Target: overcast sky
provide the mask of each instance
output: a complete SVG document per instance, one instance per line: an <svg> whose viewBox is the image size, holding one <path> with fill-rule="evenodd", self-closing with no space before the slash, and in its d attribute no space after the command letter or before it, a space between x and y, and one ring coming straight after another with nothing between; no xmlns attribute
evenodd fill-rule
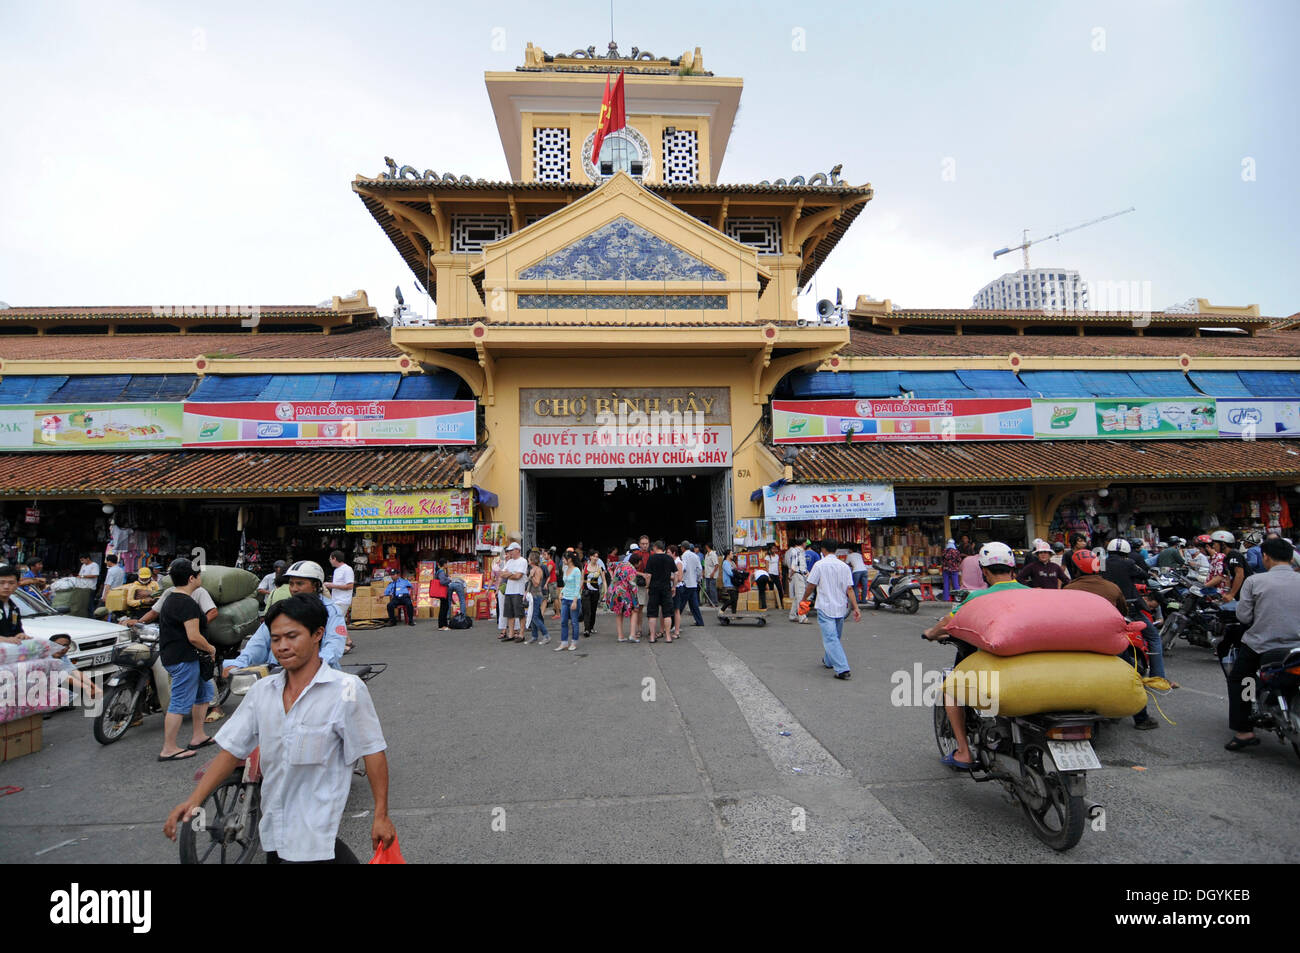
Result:
<svg viewBox="0 0 1300 953"><path fill-rule="evenodd" d="M1001 247L1134 205L1138 211L1031 249L1031 266L1076 268L1089 280L1150 282L1155 309L1199 295L1217 304L1258 303L1268 316L1300 312L1300 65L1300 2L925 2L828 4L659 2L631 4L618 0L615 40L667 57L701 46L707 70L745 80L741 109L720 178L738 183L814 174L840 162L848 182L873 184L876 195L821 271L807 297L868 294L908 307L966 307L983 284L1020 266L1019 253L992 260ZM528 40L553 53L609 42L608 2L166 2L0 2L0 299L14 305L313 303L361 287L387 313L396 283L424 311L405 264L349 187L354 174L378 175L386 154L411 165L495 180L508 177L482 73L519 66Z"/></svg>

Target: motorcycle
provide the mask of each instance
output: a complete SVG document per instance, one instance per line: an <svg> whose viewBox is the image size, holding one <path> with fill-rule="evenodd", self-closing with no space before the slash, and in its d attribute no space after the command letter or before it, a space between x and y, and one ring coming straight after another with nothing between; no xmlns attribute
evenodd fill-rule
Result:
<svg viewBox="0 0 1300 953"><path fill-rule="evenodd" d="M868 605L875 609L888 608L900 610L914 615L919 609L919 595L920 587L914 576L908 575L898 570L896 562L885 563L878 559L873 561L872 566L878 571L868 586Z"/></svg>
<svg viewBox="0 0 1300 953"><path fill-rule="evenodd" d="M1300 758L1300 644L1267 650L1261 657L1252 709L1252 720L1255 727L1274 732L1282 743L1289 741L1296 755ZM1225 674L1230 674L1237 654L1234 647L1221 660Z"/></svg>
<svg viewBox="0 0 1300 953"><path fill-rule="evenodd" d="M107 745L119 740L146 715L166 712L170 699L171 679L160 659L159 630L157 623L132 626L132 639L114 646L111 660L118 668L106 683L101 710L92 723L94 737L100 744ZM220 674L221 662L238 656L239 646L217 646L214 706L222 705L230 696L229 680Z"/></svg>
<svg viewBox="0 0 1300 953"><path fill-rule="evenodd" d="M250 756L214 790L195 816L180 825L178 839L181 864L249 864L260 849L261 787L260 749L254 749ZM231 694L243 696L261 679L272 673L272 667L263 665L233 671L229 678ZM344 670L367 682L387 669L385 663L342 666ZM201 780L210 767L211 763L195 772L195 781Z"/></svg>
<svg viewBox="0 0 1300 953"><path fill-rule="evenodd" d="M1185 638L1190 644L1202 647L1212 647L1223 634L1224 620L1218 605L1217 595L1207 591L1190 576L1183 576L1178 579L1178 584L1167 597L1165 619L1160 631L1160 635L1164 652L1169 654L1177 638Z"/></svg>
<svg viewBox="0 0 1300 953"><path fill-rule="evenodd" d="M1085 712L1057 712L1011 717L987 713L968 706L965 710L965 726L968 744L975 760L969 775L978 783L996 780L1022 809L1036 838L1056 851L1067 851L1081 840L1086 822L1104 814L1103 806L1087 799L1086 772L1102 768L1090 741L1102 720L1096 714ZM940 753L945 757L957 749L955 734L941 697L934 708L934 733ZM939 639L939 644L953 644L951 639Z"/></svg>

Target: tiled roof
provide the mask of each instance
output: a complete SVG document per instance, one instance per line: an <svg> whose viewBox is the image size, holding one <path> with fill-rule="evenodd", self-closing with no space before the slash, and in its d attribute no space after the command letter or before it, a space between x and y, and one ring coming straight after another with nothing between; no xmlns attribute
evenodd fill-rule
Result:
<svg viewBox="0 0 1300 953"><path fill-rule="evenodd" d="M355 450L265 451L215 450L161 451L135 453L83 452L7 453L0 456L0 497L95 496L135 497L213 495L235 496L268 493L304 495L333 491L401 491L460 485L464 469L455 459L459 450L441 448L392 450L375 448ZM470 450L476 460L480 448Z"/></svg>
<svg viewBox="0 0 1300 953"><path fill-rule="evenodd" d="M792 466L796 482L879 481L907 484L1019 484L1049 481L1082 480L1143 481L1173 479L1181 482L1219 478L1300 480L1300 441L1271 439L1252 442L1206 439L1202 440L961 442L903 443L864 442L851 445L821 445L803 448ZM783 446L775 448L778 459L787 448Z"/></svg>
<svg viewBox="0 0 1300 953"><path fill-rule="evenodd" d="M474 197L472 193L481 193L484 199L496 198L501 201L503 215L507 208L505 194L535 193L544 199L549 195L562 202L566 197L581 197L599 186L590 182L490 182L462 176L459 180L357 178L352 185L365 206L397 249L417 280L436 301L435 275L428 265L429 248L421 240L418 247L374 194L361 193L363 188L372 193L397 193L414 192L422 194L463 193L450 196L451 200ZM871 185L854 186L843 184L833 186L736 184L677 184L662 183L645 186L649 191L672 202L675 195L712 195L720 197L747 194L770 196L790 196L804 200L803 218L846 198L864 197L869 200L875 195ZM805 253L798 280L802 286L820 267L867 203L859 201L842 211L811 252ZM426 215L433 215L428 202L409 201L402 204ZM685 214L693 214L689 207L682 207Z"/></svg>
<svg viewBox="0 0 1300 953"><path fill-rule="evenodd" d="M848 356L900 357L904 356L1005 357L1013 352L1025 356L1059 356L1104 357L1108 356L1173 357L1186 353L1194 357L1267 357L1300 356L1300 334L1294 331L1262 330L1251 336L1244 333L1206 336L1102 335L926 334L882 334L853 328L849 346L842 353Z"/></svg>
<svg viewBox="0 0 1300 953"><path fill-rule="evenodd" d="M159 315L152 305L137 306L51 306L11 307L0 309L0 320L47 318L74 320L97 319L127 320L132 319L154 321L165 320L166 315ZM256 308L261 317L282 321L297 318L308 320L337 317L340 313L329 307L294 305L263 305ZM224 314L219 313L213 319L239 321L240 315L235 306L229 306ZM175 317L186 317L183 308ZM196 317L206 317L201 313Z"/></svg>
<svg viewBox="0 0 1300 953"><path fill-rule="evenodd" d="M1079 312L1024 309L894 309L884 312L851 310L851 319L859 321L875 321L888 325L911 322L925 322L938 324L972 322L981 323L1009 322L1131 325L1135 317L1129 312L1083 311ZM1182 312L1153 312L1147 316L1152 324L1173 324L1199 326L1265 326L1283 320L1275 317L1229 314Z"/></svg>
<svg viewBox="0 0 1300 953"><path fill-rule="evenodd" d="M388 328L368 328L353 331L337 330L330 334L277 332L243 333L98 334L16 335L0 335L0 358L11 360L63 360L191 359L202 355L252 359L289 358L317 359L324 358L395 358L404 353L392 343Z"/></svg>

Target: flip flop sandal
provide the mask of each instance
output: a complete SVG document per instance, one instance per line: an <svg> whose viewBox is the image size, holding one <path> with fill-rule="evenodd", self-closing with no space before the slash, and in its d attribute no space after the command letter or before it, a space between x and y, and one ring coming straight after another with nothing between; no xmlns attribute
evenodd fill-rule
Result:
<svg viewBox="0 0 1300 953"><path fill-rule="evenodd" d="M215 739L210 737L198 744L191 744L187 746L187 750L196 751L202 748L206 747L215 743Z"/></svg>
<svg viewBox="0 0 1300 953"><path fill-rule="evenodd" d="M969 763L958 761L955 757L955 751L945 756L942 760L943 764L955 770L964 771L969 771L975 766L974 762Z"/></svg>
<svg viewBox="0 0 1300 953"><path fill-rule="evenodd" d="M196 756L188 748L171 756L166 756L160 755L156 758L158 762L165 762L181 760L188 760Z"/></svg>
<svg viewBox="0 0 1300 953"><path fill-rule="evenodd" d="M223 719L226 716L224 712L210 712L205 717L205 723L214 723Z"/></svg>
<svg viewBox="0 0 1300 953"><path fill-rule="evenodd" d="M1252 747L1260 744L1260 740L1258 736L1247 739L1234 738L1224 746L1226 750L1233 751L1239 751L1249 747Z"/></svg>

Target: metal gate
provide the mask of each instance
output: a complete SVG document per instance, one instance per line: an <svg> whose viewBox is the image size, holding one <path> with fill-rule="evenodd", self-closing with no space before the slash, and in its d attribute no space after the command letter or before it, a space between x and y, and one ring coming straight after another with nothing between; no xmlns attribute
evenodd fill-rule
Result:
<svg viewBox="0 0 1300 953"><path fill-rule="evenodd" d="M713 474L711 478L710 494L711 498L711 523L712 543L716 551L721 553L732 546L734 527L733 522L732 471L728 469Z"/></svg>
<svg viewBox="0 0 1300 953"><path fill-rule="evenodd" d="M523 538L521 545L523 552L527 553L530 548L537 545L536 492L536 477L529 472L520 470L521 524L520 528Z"/></svg>

